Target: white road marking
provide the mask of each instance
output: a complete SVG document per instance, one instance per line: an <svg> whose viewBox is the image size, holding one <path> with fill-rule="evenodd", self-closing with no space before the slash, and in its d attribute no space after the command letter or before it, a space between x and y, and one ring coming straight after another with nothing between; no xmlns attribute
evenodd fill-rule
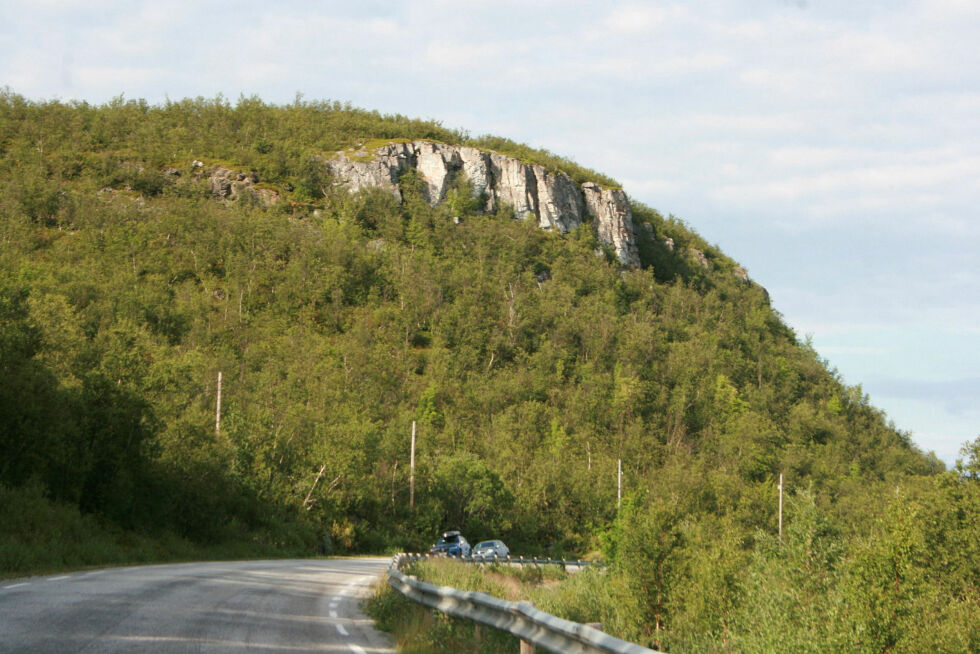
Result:
<svg viewBox="0 0 980 654"><path fill-rule="evenodd" d="M58 581L68 579L70 578L70 575L66 575L62 576L54 577L48 579L48 581Z"/></svg>
<svg viewBox="0 0 980 654"><path fill-rule="evenodd" d="M334 619L338 618L338 616L337 611L333 610L332 609L329 613L331 618L335 618Z"/></svg>
<svg viewBox="0 0 980 654"><path fill-rule="evenodd" d="M14 584L2 587L0 590L7 590L25 586L29 585L30 582L21 582L23 583Z"/></svg>
<svg viewBox="0 0 980 654"><path fill-rule="evenodd" d="M339 633L344 636L349 636L349 634L343 625L338 623L336 627Z"/></svg>
<svg viewBox="0 0 980 654"><path fill-rule="evenodd" d="M88 572L83 575L84 576L91 576L101 574L102 574L107 571L105 570L97 570L95 571Z"/></svg>
<svg viewBox="0 0 980 654"><path fill-rule="evenodd" d="M348 646L351 650L357 654L366 654L365 650L357 645L352 644L348 644Z"/></svg>

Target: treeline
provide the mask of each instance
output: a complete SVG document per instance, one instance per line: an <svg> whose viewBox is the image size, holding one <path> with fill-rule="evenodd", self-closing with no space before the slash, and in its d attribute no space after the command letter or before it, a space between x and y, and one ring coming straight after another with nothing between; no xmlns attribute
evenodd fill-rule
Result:
<svg viewBox="0 0 980 654"><path fill-rule="evenodd" d="M774 478L782 471L793 489L811 488L815 503L847 534L864 534L879 494L943 469L934 457L922 455L856 388L847 388L769 306L764 290L733 276L734 263L676 219L636 204L644 269L624 270L597 243L589 225L565 237L545 233L506 214L480 215L463 181L446 203L432 209L406 176L403 203L376 191L350 195L331 186L321 157L370 139L403 137L467 143L468 135L430 123L313 101L273 107L252 98L178 101L156 106L121 99L105 105L29 101L9 92L0 95L0 358L0 483L9 488L36 488L50 500L137 533L174 535L198 543L237 541L316 550L325 544L342 551L424 548L443 528L460 527L470 539L501 536L516 550L580 553L599 548L616 518L616 462L623 461L627 502L637 521L669 498L677 515L729 526L747 552L755 547L752 535L775 526ZM216 199L194 160L252 171L281 194L277 204ZM408 507L408 441L413 419L419 434L416 507ZM221 429L214 429L218 372L223 376ZM692 247L705 253L708 267L687 255ZM552 154L521 151L546 165Z"/></svg>

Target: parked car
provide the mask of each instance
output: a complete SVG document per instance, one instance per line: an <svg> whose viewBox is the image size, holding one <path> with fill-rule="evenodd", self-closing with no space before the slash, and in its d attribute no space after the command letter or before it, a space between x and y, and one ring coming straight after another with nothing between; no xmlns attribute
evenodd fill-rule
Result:
<svg viewBox="0 0 980 654"><path fill-rule="evenodd" d="M468 556L471 551L471 546L459 531L448 531L443 533L438 542L431 548L429 553L433 555L460 556Z"/></svg>
<svg viewBox="0 0 980 654"><path fill-rule="evenodd" d="M478 543L472 550L472 556L491 558L495 556L499 558L506 558L509 554L509 549L501 540L486 540Z"/></svg>

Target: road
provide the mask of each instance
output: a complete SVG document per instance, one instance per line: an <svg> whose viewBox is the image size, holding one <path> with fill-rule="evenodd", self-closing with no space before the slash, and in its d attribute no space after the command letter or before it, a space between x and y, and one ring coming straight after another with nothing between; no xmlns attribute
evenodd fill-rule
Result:
<svg viewBox="0 0 980 654"><path fill-rule="evenodd" d="M114 568L50 576L0 581L0 652L62 653L169 652L204 652L210 654L253 652L325 652L367 654L395 652L390 636L377 631L358 606L361 598L369 593L376 578L383 573L389 559L363 558L353 559L218 562Z"/></svg>

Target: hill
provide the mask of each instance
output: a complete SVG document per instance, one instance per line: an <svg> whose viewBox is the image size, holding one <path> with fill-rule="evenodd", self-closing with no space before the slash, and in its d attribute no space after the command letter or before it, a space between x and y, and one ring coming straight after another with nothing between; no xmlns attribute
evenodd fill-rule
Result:
<svg viewBox="0 0 980 654"><path fill-rule="evenodd" d="M595 188L618 190L616 182L552 154L491 137L474 138L432 122L382 115L332 103L265 104L254 98L179 101L157 106L119 99L104 106L27 100L7 91L0 98L0 353L5 383L0 388L0 473L5 497L48 502L122 533L207 546L232 542L290 551L371 551L424 548L443 528L458 527L471 538L504 537L515 551L565 553L637 548L657 558L636 532L677 536L667 555L728 544L740 562L776 524L778 474L846 538L868 537L881 502L899 486L917 494L942 475L942 464L917 450L857 388L847 386L783 321L745 271L680 220L629 201L636 258L625 264L589 214L549 231L517 214L508 200L493 206L466 175L457 175L435 196L419 170L400 170L390 190L369 185L353 193L334 167L339 151L371 157L389 144L423 142L494 153ZM416 507L409 508L409 435L414 420L419 433ZM8 527L6 551L32 547L28 528ZM624 473L624 508L617 511L617 462ZM667 621L667 605L654 603L649 624ZM222 377L220 426L216 426L217 379ZM25 560L7 555L5 570L23 568Z"/></svg>
<svg viewBox="0 0 980 654"><path fill-rule="evenodd" d="M370 188L353 194L327 183L334 151L394 136L469 142L435 123L386 116L325 103L273 107L257 102L185 101L154 108L132 100L95 108L82 104L32 103L8 93L2 106L5 334L5 360L21 378L8 402L3 478L15 486L37 477L53 496L131 527L168 526L191 538L215 538L232 524L248 525L272 507L332 529L339 545L422 544L444 525L500 532L521 543L580 548L615 511L615 461L624 459L628 491L643 489L674 464L730 478L737 491L722 502L740 506L748 489L765 488L780 470L801 487L813 480L834 494L850 480L936 470L856 389L845 388L769 306L763 290L730 275L736 265L678 221L636 204L632 211L650 227L639 270L624 269L611 257L593 257L600 244L588 228L558 238L506 213L491 214L466 199L435 204L408 188L404 200ZM407 438L413 418L420 422L420 507L411 515L405 507ZM523 159L589 179L602 177L545 153L522 150ZM224 372L222 430L214 432L217 372ZM257 189L231 200L231 176ZM771 506L746 521L749 525L771 524ZM261 200L262 187L275 193L276 203Z"/></svg>

